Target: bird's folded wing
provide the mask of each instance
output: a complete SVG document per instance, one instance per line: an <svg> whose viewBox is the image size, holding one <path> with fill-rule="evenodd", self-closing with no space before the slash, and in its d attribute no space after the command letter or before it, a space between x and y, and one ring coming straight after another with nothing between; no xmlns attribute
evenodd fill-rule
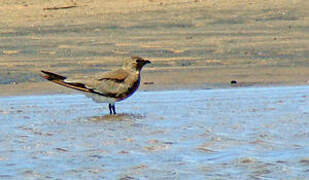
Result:
<svg viewBox="0 0 309 180"><path fill-rule="evenodd" d="M117 69L119 70L109 71L111 72L106 72L101 75L100 76L98 79L99 81L108 80L109 80L117 82L122 82L128 77L129 73L123 69Z"/></svg>
<svg viewBox="0 0 309 180"><path fill-rule="evenodd" d="M64 82L69 84L74 85L88 89L91 92L107 96L116 97L128 90L128 85L123 81L128 77L129 73L124 70L120 69L118 70L109 72L105 72L99 76L99 75L94 76L97 78L92 78L70 79L65 79Z"/></svg>

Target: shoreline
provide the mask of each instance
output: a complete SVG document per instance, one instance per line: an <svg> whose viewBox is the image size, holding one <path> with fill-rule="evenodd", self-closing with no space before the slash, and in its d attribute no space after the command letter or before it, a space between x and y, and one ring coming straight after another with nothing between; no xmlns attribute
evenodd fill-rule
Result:
<svg viewBox="0 0 309 180"><path fill-rule="evenodd" d="M189 84L180 86L178 85L163 85L154 87L154 85L150 86L142 84L137 91L147 92L150 91L167 91L190 90L208 90L221 89L244 88L250 88L248 87L257 88L261 88L284 87L290 87L309 86L309 82L283 83L278 82L274 83L250 83L241 83L234 85L229 84L225 83L207 84ZM0 93L0 98L3 97L29 96L51 95L64 94L83 94L82 92L57 85L50 82L42 82L38 83L23 83L11 85L0 85L1 91L6 93Z"/></svg>
<svg viewBox="0 0 309 180"><path fill-rule="evenodd" d="M309 85L309 67L303 66L297 66L291 67L287 66L283 67L273 66L241 66L233 67L229 66L225 67L216 66L203 67L182 67L181 69L172 67L168 68L158 68L156 63L154 63L150 66L145 68L142 73L142 78L139 90L146 91L178 90L181 89L216 89L240 87L261 87L284 86L290 86ZM76 91L53 83L40 78L39 74L35 74L33 83L30 81L18 82L18 80L23 78L23 74L7 76L3 76L4 79L9 79L14 83L6 84L0 84L0 96L40 95L41 94L59 94L63 93L68 94L75 93ZM67 71L59 74L70 77L81 73L74 73ZM233 80L237 81L237 84L230 84ZM96 73L83 73L90 76ZM53 72L58 73L57 68ZM88 71L92 69L89 67Z"/></svg>

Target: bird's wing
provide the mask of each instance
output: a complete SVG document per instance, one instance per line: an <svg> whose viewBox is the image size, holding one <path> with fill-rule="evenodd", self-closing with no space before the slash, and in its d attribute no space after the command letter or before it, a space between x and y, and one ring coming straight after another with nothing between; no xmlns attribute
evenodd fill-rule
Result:
<svg viewBox="0 0 309 180"><path fill-rule="evenodd" d="M95 76L99 78L93 78L93 77L76 79L68 78L58 75L57 74L45 71L42 71L45 75L41 77L63 86L78 90L80 91L94 93L106 96L113 97L118 97L120 96L127 91L130 85L123 82L129 76L128 72L122 69L121 69L113 71L107 72L106 72L100 75L101 76Z"/></svg>
<svg viewBox="0 0 309 180"><path fill-rule="evenodd" d="M123 69L119 69L117 70L111 71L103 73L99 78L98 80L100 81L104 81L108 80L118 82L123 82L129 75L129 73Z"/></svg>
<svg viewBox="0 0 309 180"><path fill-rule="evenodd" d="M97 78L93 79L90 79L85 81L86 87L93 89L93 91L97 92L101 94L117 97L126 92L130 86L131 85L124 82L129 75L129 74L130 73L123 69L119 69L117 70L111 71L96 75L95 77Z"/></svg>

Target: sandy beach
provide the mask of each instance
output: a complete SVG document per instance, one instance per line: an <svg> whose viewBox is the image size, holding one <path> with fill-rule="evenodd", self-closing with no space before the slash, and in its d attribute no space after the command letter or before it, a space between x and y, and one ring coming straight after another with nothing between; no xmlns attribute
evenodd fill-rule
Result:
<svg viewBox="0 0 309 180"><path fill-rule="evenodd" d="M149 0L134 0L98 1L92 0L63 2L59 0L48 1L38 0L30 0L26 2L12 0L0 2L0 76L1 95L18 95L71 92L45 82L39 76L39 71L43 69L52 71L69 76L73 76L77 74L89 74L112 69L120 65L122 61L132 55L138 55L152 60L153 64L144 69L142 81L147 83L140 88L145 90L229 87L230 80L238 80L239 86L308 85L309 75L308 63L309 49L309 34L308 1L302 0L231 1L223 0L169 0L165 1Z"/></svg>
<svg viewBox="0 0 309 180"><path fill-rule="evenodd" d="M309 1L305 0L129 0L100 1L96 0L26 0L0 0L0 179L117 179L121 180L206 179L309 179L309 123ZM90 75L119 67L125 59L133 55L150 59L153 63L143 68L141 87L132 97L116 104L118 115L110 116L106 104L99 104L74 91L43 80L40 76L40 70L47 70L67 76ZM230 83L237 80L237 84Z"/></svg>

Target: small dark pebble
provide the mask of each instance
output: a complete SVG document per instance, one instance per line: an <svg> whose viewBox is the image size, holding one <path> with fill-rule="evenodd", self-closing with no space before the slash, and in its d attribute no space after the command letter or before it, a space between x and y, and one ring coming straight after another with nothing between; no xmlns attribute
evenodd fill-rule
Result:
<svg viewBox="0 0 309 180"><path fill-rule="evenodd" d="M154 84L154 82L144 82L144 85L150 85Z"/></svg>
<svg viewBox="0 0 309 180"><path fill-rule="evenodd" d="M235 80L233 80L229 83L233 84L237 84L237 81Z"/></svg>
<svg viewBox="0 0 309 180"><path fill-rule="evenodd" d="M68 150L61 148L55 148L56 150L64 152L67 152Z"/></svg>

